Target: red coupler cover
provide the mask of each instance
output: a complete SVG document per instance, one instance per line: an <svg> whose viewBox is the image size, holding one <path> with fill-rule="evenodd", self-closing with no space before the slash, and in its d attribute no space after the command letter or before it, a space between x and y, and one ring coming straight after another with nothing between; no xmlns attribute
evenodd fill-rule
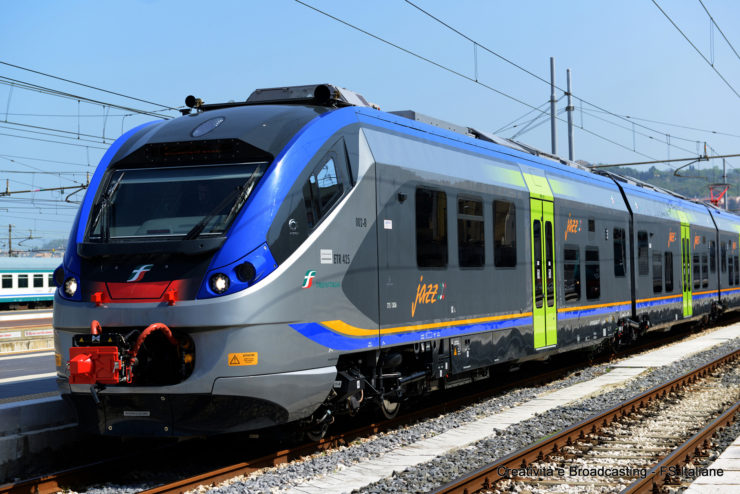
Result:
<svg viewBox="0 0 740 494"><path fill-rule="evenodd" d="M70 371L69 384L118 384L121 366L117 347L113 346L100 346L98 347L70 347L69 369Z"/></svg>

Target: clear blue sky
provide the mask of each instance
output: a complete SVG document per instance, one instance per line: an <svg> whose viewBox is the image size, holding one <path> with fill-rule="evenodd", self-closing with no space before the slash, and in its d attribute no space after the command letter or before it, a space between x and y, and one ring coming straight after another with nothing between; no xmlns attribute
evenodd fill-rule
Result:
<svg viewBox="0 0 740 494"><path fill-rule="evenodd" d="M254 88L327 82L352 89L387 110L411 109L459 124L493 132L529 112L531 108L381 42L290 0L209 2L137 0L103 1L73 1L4 2L0 26L0 61L173 107L180 107L189 93L209 103L245 99ZM482 45L477 52L477 80L537 108L549 100L549 86L484 51L487 47L544 79L549 79L549 57L556 57L557 84L565 89L565 68L572 70L573 94L591 104L576 102L575 124L622 145L617 145L577 129L574 157L594 163L613 163L684 157L695 153L705 140L720 154L740 153L740 100L650 0L600 1L419 1L414 3ZM0 64L0 186L4 192L7 178L11 191L84 184L86 172L92 172L109 141L136 124L152 119L132 112L30 91L19 84L33 84L104 102L150 111L159 107L82 87ZM474 45L402 0L360 1L306 0L311 5L475 80ZM30 235L42 239L66 238L77 207L64 200L73 191L18 194L0 200L0 250L7 250L7 224L14 224L14 243ZM740 60L710 21L699 0L657 0L659 4L740 94ZM702 0L733 46L740 51L740 4L733 0ZM543 150L550 151L549 122L516 138ZM614 113L735 135L721 135L640 120L633 135L631 123L600 112L592 104ZM558 122L558 154L567 156L567 128ZM521 128L501 130L500 135L511 137ZM20 248L39 245L41 240L25 240ZM66 134L27 126L64 130ZM62 144L18 137L67 142ZM740 166L740 157L729 162Z"/></svg>

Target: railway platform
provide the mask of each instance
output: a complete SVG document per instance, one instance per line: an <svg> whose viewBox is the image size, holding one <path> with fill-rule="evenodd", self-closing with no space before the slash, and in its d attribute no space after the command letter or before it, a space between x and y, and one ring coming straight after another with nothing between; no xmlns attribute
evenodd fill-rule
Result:
<svg viewBox="0 0 740 494"><path fill-rule="evenodd" d="M687 494L734 494L740 492L740 436L711 464L706 468L715 470L722 469L722 476L715 475L698 477L683 493Z"/></svg>

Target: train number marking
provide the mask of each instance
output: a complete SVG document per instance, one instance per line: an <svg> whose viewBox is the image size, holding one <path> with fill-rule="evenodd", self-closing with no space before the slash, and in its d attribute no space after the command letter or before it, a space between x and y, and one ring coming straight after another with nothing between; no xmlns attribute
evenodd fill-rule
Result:
<svg viewBox="0 0 740 494"><path fill-rule="evenodd" d="M367 218L357 217L355 219L355 226L358 228L366 228L367 226Z"/></svg>
<svg viewBox="0 0 740 494"><path fill-rule="evenodd" d="M252 352L248 353L228 353L228 366L249 366L258 364L258 352Z"/></svg>

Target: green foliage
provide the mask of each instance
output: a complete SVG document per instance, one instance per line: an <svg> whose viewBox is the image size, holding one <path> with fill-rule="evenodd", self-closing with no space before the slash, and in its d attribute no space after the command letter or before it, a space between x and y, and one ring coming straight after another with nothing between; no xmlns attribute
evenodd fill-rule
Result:
<svg viewBox="0 0 740 494"><path fill-rule="evenodd" d="M631 168L621 167L608 169L618 174L632 177L662 188L670 190L690 198L709 199L709 184L722 182L722 168L715 167L711 169L698 169L693 166L686 167L679 171L680 176L675 176L673 169L662 170L652 166L648 168ZM727 169L727 182L731 184L728 193L733 196L737 194L736 184L740 183L740 170Z"/></svg>

